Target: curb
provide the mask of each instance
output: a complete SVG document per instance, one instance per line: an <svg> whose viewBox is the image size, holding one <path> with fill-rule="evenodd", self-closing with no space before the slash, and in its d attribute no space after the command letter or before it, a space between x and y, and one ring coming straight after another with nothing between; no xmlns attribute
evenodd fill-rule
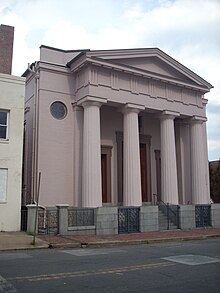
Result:
<svg viewBox="0 0 220 293"><path fill-rule="evenodd" d="M82 248L103 247L109 247L125 245L129 245L148 244L160 243L169 242L187 241L198 240L204 240L210 238L216 238L220 237L220 235L216 234L210 234L212 235L207 235L191 236L185 237L165 238L144 239L134 240L127 240L105 241L99 241L76 243L69 242L64 244L62 243L49 243L49 248L55 248L59 249L68 248Z"/></svg>
<svg viewBox="0 0 220 293"><path fill-rule="evenodd" d="M35 246L31 245L33 246L25 246L10 248L0 248L0 252L12 251L27 250L42 249L48 249L48 244L44 244L46 245Z"/></svg>
<svg viewBox="0 0 220 293"><path fill-rule="evenodd" d="M33 245L24 246L11 248L0 248L0 252L11 251L25 250L44 249L66 249L71 248L73 249L101 247L111 247L127 245L150 244L170 242L187 241L200 240L204 240L210 238L220 238L220 234L210 234L210 235L184 236L183 237L179 236L171 238L156 238L146 239L124 240L116 240L102 241L74 242L60 243L56 243L46 242L40 245L33 246Z"/></svg>

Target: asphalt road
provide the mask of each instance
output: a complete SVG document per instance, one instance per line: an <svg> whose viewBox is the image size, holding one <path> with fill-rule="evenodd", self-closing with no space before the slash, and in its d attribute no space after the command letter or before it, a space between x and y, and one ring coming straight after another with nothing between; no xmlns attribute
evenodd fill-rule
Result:
<svg viewBox="0 0 220 293"><path fill-rule="evenodd" d="M10 252L4 252L0 253L0 292L6 293L21 292L35 293L48 292L158 292L179 292L220 293L220 239L215 238L207 240L139 245L108 248L78 249L70 249L60 250L56 249Z"/></svg>

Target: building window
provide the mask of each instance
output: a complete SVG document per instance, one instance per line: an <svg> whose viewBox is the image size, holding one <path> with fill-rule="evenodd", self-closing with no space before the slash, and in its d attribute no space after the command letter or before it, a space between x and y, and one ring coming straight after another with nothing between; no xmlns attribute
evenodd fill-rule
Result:
<svg viewBox="0 0 220 293"><path fill-rule="evenodd" d="M8 112L6 111L0 110L0 139L8 139Z"/></svg>
<svg viewBox="0 0 220 293"><path fill-rule="evenodd" d="M52 103L50 107L50 111L53 117L60 120L65 118L67 114L67 110L66 106L61 102L57 101L53 103Z"/></svg>
<svg viewBox="0 0 220 293"><path fill-rule="evenodd" d="M6 202L7 198L7 181L8 173L8 169L4 169L0 168L0 203L2 202Z"/></svg>

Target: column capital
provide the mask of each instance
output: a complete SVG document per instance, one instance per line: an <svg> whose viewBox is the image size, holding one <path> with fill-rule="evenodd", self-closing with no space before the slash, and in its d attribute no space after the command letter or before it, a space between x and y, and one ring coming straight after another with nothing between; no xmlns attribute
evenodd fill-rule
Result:
<svg viewBox="0 0 220 293"><path fill-rule="evenodd" d="M188 120L189 124L201 124L205 122L207 122L207 118L206 117L198 116L194 116L189 119Z"/></svg>
<svg viewBox="0 0 220 293"><path fill-rule="evenodd" d="M167 110L163 110L165 111L162 111L160 115L159 116L159 117L161 120L166 119L175 119L175 118L180 116L180 113L178 112Z"/></svg>
<svg viewBox="0 0 220 293"><path fill-rule="evenodd" d="M128 103L126 104L120 108L120 109L122 113L133 112L138 114L141 111L145 110L145 106L136 104Z"/></svg>
<svg viewBox="0 0 220 293"><path fill-rule="evenodd" d="M77 105L77 102L76 102L72 103L73 112L74 111L83 111L83 107L79 105Z"/></svg>
<svg viewBox="0 0 220 293"><path fill-rule="evenodd" d="M107 99L100 98L96 97L92 97L88 96L86 97L85 97L79 100L77 103L78 106L86 107L89 106L94 106L101 107L101 105L107 103Z"/></svg>

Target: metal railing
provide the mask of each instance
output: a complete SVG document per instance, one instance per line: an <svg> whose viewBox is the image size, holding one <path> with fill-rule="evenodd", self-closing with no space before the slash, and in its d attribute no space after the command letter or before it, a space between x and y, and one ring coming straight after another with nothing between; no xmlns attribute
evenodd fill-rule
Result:
<svg viewBox="0 0 220 293"><path fill-rule="evenodd" d="M210 227L211 225L211 205L195 205L195 217L196 227Z"/></svg>
<svg viewBox="0 0 220 293"><path fill-rule="evenodd" d="M68 227L81 226L93 226L94 224L94 209L92 208L68 208Z"/></svg>
<svg viewBox="0 0 220 293"><path fill-rule="evenodd" d="M119 234L126 233L135 233L140 232L140 208L138 207L119 207L118 210L118 232Z"/></svg>
<svg viewBox="0 0 220 293"><path fill-rule="evenodd" d="M27 220L28 212L27 207L23 206L21 208L21 225L20 227L21 231L27 231Z"/></svg>
<svg viewBox="0 0 220 293"><path fill-rule="evenodd" d="M170 228L170 224L172 223L173 224L179 229L179 207L178 205L174 205L172 204L166 203L161 200L162 201L158 202L159 209L162 211L167 218L167 230L171 229Z"/></svg>
<svg viewBox="0 0 220 293"><path fill-rule="evenodd" d="M40 208L38 211L38 233L41 234L57 234L58 230L58 213L56 208L50 208L44 209L46 208Z"/></svg>

